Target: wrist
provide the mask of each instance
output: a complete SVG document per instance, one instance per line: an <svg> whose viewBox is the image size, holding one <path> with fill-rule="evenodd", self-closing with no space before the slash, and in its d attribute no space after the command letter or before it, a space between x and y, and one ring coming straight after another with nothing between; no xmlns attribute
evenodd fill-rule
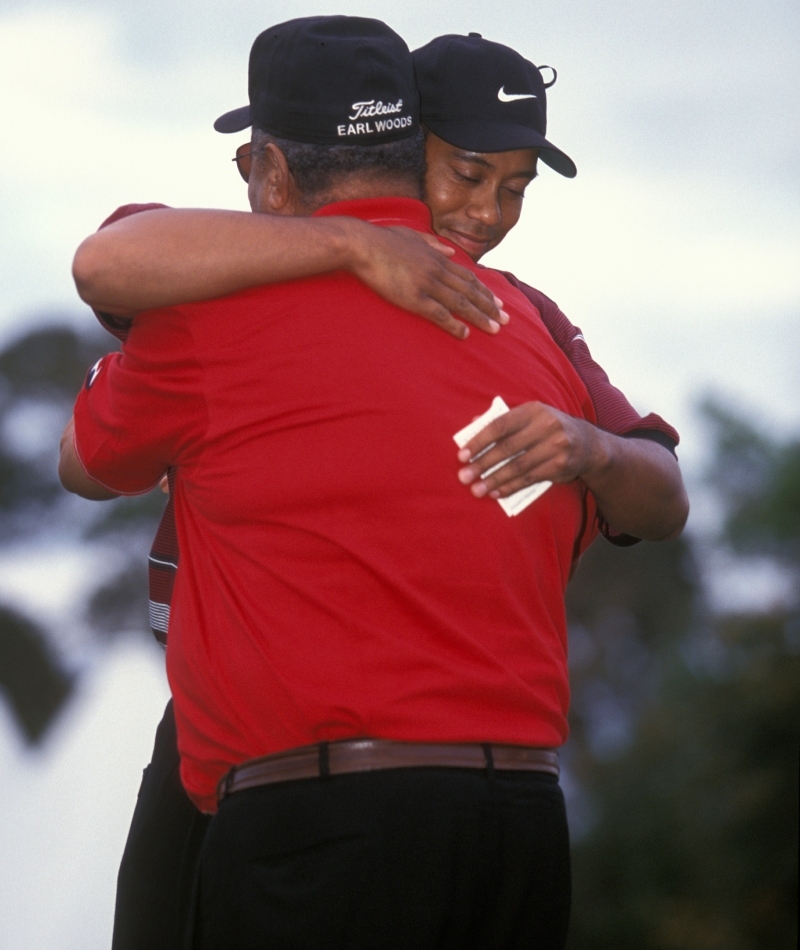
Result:
<svg viewBox="0 0 800 950"><path fill-rule="evenodd" d="M585 444L587 448L585 465L580 477L590 488L594 486L600 487L608 477L613 475L616 457L615 437L589 422L584 421L583 425L586 436Z"/></svg>
<svg viewBox="0 0 800 950"><path fill-rule="evenodd" d="M332 255L338 263L337 269L347 271L357 277L361 278L368 268L370 249L369 234L370 226L359 220L354 218L341 217L336 219L330 218L326 220L336 223L330 234Z"/></svg>

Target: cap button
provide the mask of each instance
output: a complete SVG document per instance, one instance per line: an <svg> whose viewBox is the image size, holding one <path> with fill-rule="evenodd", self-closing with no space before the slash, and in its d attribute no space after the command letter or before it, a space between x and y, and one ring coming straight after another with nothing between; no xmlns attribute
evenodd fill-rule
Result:
<svg viewBox="0 0 800 950"><path fill-rule="evenodd" d="M481 34L477 32L471 32L467 35L470 37L478 38L482 38Z"/></svg>

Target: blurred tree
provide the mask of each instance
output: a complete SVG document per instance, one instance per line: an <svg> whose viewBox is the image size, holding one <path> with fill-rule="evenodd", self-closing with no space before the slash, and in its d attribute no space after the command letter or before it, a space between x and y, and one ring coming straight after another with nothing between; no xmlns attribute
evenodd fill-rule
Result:
<svg viewBox="0 0 800 950"><path fill-rule="evenodd" d="M57 442L60 432L69 417L71 405L88 369L109 347L106 339L97 334L84 336L65 326L53 326L34 330L8 346L0 354L0 527L3 542L7 543L12 534L33 529L28 517L32 512L57 505L64 497L56 476Z"/></svg>
<svg viewBox="0 0 800 950"><path fill-rule="evenodd" d="M586 553L566 596L570 623L571 737L566 756L575 778L582 782L593 763L614 755L628 745L635 722L659 685L664 650L680 641L688 628L699 623L703 608L699 587L699 575L689 543L683 538L676 541L628 548L618 548L600 540Z"/></svg>
<svg viewBox="0 0 800 950"><path fill-rule="evenodd" d="M591 803L591 823L574 846L575 894L570 950L612 947L616 950L782 950L797 946L798 753L800 746L800 610L765 606L763 613L711 615L690 575L670 573L669 544L629 551L637 596L646 595L646 562L664 560L657 570L670 590L662 590L658 609L651 617L640 611L634 653L650 649L647 681L651 696L639 704L640 714L623 743L610 749L581 739L599 728L590 718L604 712L586 701L600 676L623 685L624 676L578 658L574 687L577 743L568 760ZM716 449L709 476L726 512L719 541L744 556L770 554L790 570L798 568L800 459L797 443L776 444L710 402L703 411L713 430ZM592 594L579 585L614 584L599 573L609 553L593 549L599 563L579 573L570 600L580 621L578 640L589 638L592 657L608 654L609 629L586 609ZM621 634L612 628L611 643Z"/></svg>
<svg viewBox="0 0 800 950"><path fill-rule="evenodd" d="M0 404L5 410L12 400L24 397L47 398L71 405L89 367L106 352L115 348L113 338L98 331L79 333L68 326L59 324L36 329L19 338L0 353L0 376L5 384L2 388L5 398Z"/></svg>
<svg viewBox="0 0 800 950"><path fill-rule="evenodd" d="M0 691L5 695L25 740L32 744L38 743L72 692L73 680L50 648L41 630L21 614L0 606Z"/></svg>
<svg viewBox="0 0 800 950"><path fill-rule="evenodd" d="M722 495L727 511L723 535L735 550L745 554L766 553L800 570L800 440L783 444L771 442L745 422L733 416L714 400L708 399L703 404L703 411L715 434L717 450L708 476L718 492Z"/></svg>
<svg viewBox="0 0 800 950"><path fill-rule="evenodd" d="M34 329L0 351L0 554L11 557L12 545L19 545L26 557L39 546L46 548L59 535L85 541L82 551L84 560L90 560L93 550L104 550L103 572L90 596L86 619L92 631L101 639L134 629L148 635L146 579L146 552L165 499L158 492L138 498L121 499L111 504L86 502L64 493L57 479L58 441L88 368L104 353L115 348L115 340L99 331L80 333L63 324ZM58 633L37 625L29 618L0 604L0 688L26 741L39 742L71 694L74 681L54 646Z"/></svg>
<svg viewBox="0 0 800 950"><path fill-rule="evenodd" d="M120 631L133 629L142 624L146 615L147 604L146 595L148 580L146 559L143 553L139 559L131 558L124 569L117 573L105 584L96 589L90 599L87 612L88 619L93 628L100 637L110 638L116 636Z"/></svg>

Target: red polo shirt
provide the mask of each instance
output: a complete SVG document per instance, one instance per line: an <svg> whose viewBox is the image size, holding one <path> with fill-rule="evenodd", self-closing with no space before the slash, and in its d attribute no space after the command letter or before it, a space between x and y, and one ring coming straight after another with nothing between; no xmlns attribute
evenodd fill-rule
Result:
<svg viewBox="0 0 800 950"><path fill-rule="evenodd" d="M384 302L351 276L341 273L242 292L231 297L140 315L121 353L106 357L75 405L76 449L89 475L118 492L135 493L152 488L168 465L177 467L174 495L181 559L174 595L166 663L175 701L184 786L200 809L215 810L215 783L230 766L246 759L318 741L365 736L411 741L474 741L555 746L565 741L568 698L564 589L576 556L596 534L595 504L580 482L555 486L516 518L509 518L495 501L475 498L457 481L458 462L452 436L500 395L511 407L534 399L594 422L594 412L584 385L527 300L498 274L480 269L480 278L503 299L512 320L497 337L474 333L458 346L437 328ZM319 211L429 230L428 208L410 199L380 199L333 204ZM460 251L455 260L477 270Z"/></svg>

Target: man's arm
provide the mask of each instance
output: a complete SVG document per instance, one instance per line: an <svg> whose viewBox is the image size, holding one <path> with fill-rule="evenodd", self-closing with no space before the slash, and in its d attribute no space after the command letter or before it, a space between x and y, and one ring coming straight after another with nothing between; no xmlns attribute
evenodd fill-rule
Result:
<svg viewBox="0 0 800 950"><path fill-rule="evenodd" d="M66 490L90 500L108 500L119 497L118 493L112 491L90 478L79 460L74 441L74 419L71 417L61 437L58 471L60 481Z"/></svg>
<svg viewBox="0 0 800 950"><path fill-rule="evenodd" d="M468 335L467 322L487 332L496 332L507 319L497 298L468 270L448 260L453 251L432 237L403 228L383 228L347 217L299 218L239 212L195 209L158 209L125 216L87 238L79 247L73 262L73 274L80 297L98 311L131 319L138 311L215 298L254 286L318 275L336 270L349 271L390 302L426 318L460 339Z"/></svg>
<svg viewBox="0 0 800 950"><path fill-rule="evenodd" d="M537 401L516 407L492 422L468 443L458 454L459 461L466 464L458 473L459 478L478 497L505 497L528 485L545 480L561 483L580 478L593 494L599 511L612 527L621 532L645 540L667 540L679 536L687 520L689 504L677 460L666 448L650 440L617 436L598 428L585 420L575 418ZM485 479L480 478L491 467L510 457L510 462ZM474 458L492 443L496 444L479 458Z"/></svg>
<svg viewBox="0 0 800 950"><path fill-rule="evenodd" d="M74 404L73 417L62 436L59 474L66 489L92 499L144 494L156 488L170 467L187 461L202 438L208 422L204 395L201 390L202 370L196 358L193 337L188 318L178 308L142 313L136 320L121 351L106 355L91 368Z"/></svg>
<svg viewBox="0 0 800 950"><path fill-rule="evenodd" d="M571 323L555 302L537 289L526 284L508 272L502 272L510 284L519 290L539 311L543 324L569 361L585 385L594 406L597 426L605 431L620 435L636 434L640 438L650 438L673 450L680 441L676 430L655 413L642 417L630 403L622 392L612 384L606 372L594 359L581 330Z"/></svg>
<svg viewBox="0 0 800 950"><path fill-rule="evenodd" d="M504 277L536 307L548 332L581 378L592 401L597 419L597 426L560 415L555 410L534 402L512 409L499 427L486 429L470 446L471 454L458 454L463 463L491 442L493 434L502 433L498 447L504 454L493 453L460 471L459 476L479 496L495 491L503 497L529 484L552 476L539 474L544 458L554 463L554 481L567 481L580 476L595 496L601 517L601 531L615 544L632 544L638 539L661 540L679 536L688 515L688 500L674 450L680 440L677 432L656 413L642 418L593 358L581 331L568 320L556 303L541 292L504 271ZM476 481L494 462L519 453L517 458L486 480L485 486Z"/></svg>

